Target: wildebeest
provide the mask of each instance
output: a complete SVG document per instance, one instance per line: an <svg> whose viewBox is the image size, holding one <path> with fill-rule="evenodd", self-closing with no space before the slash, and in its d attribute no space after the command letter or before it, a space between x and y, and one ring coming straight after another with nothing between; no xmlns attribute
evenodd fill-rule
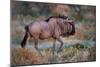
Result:
<svg viewBox="0 0 100 67"><path fill-rule="evenodd" d="M60 38L60 36L67 36L74 35L75 31L75 25L73 20L69 20L67 16L52 16L47 19L42 21L37 21L33 22L30 24L26 26L25 25L25 30L26 30L24 38L21 43L21 47L24 48L26 44L26 43L28 40L29 39L33 37L34 39L35 44L33 45L35 45L35 49L40 53L38 49L38 42L39 38L41 40L52 38L54 39L54 43L53 48L55 48L55 42L56 40L60 42L61 44L59 48L58 53L60 51L63 45L63 42Z"/></svg>

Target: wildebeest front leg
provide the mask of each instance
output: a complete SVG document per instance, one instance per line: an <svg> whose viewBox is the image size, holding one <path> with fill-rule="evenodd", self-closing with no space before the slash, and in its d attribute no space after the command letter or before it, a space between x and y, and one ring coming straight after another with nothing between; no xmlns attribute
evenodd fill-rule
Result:
<svg viewBox="0 0 100 67"><path fill-rule="evenodd" d="M57 53L60 52L63 45L63 43L61 39L59 38L56 39L61 43L61 44L59 48L58 49Z"/></svg>
<svg viewBox="0 0 100 67"><path fill-rule="evenodd" d="M53 55L55 55L55 51L56 39L54 39L53 44L53 49L52 47L53 51Z"/></svg>

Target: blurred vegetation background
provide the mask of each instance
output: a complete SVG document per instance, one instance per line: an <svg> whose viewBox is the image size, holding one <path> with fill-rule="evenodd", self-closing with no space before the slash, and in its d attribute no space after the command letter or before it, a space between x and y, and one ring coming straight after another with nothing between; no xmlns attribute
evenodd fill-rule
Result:
<svg viewBox="0 0 100 67"><path fill-rule="evenodd" d="M41 16L45 18L49 17L53 15L65 15L66 16L67 15L72 17L76 20L80 20L81 21L85 19L86 20L93 20L91 21L95 20L96 13L95 9L97 8L95 6L91 6L85 5L86 6L82 5L73 5L67 4L69 5L62 4L58 4L54 3L56 4L44 3L40 3L34 2L36 3L28 2L24 2L16 1L12 1L11 8L12 10L11 15L12 13L12 18L19 16L23 18L28 18L32 17L30 18L35 19Z"/></svg>

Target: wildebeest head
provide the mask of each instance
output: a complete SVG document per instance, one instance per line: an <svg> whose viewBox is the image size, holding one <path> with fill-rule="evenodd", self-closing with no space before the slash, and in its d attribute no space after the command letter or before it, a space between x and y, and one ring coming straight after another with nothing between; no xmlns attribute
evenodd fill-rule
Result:
<svg viewBox="0 0 100 67"><path fill-rule="evenodd" d="M64 21L65 26L66 24L67 30L66 34L69 35L74 35L75 33L75 24L73 20L68 20L68 19Z"/></svg>

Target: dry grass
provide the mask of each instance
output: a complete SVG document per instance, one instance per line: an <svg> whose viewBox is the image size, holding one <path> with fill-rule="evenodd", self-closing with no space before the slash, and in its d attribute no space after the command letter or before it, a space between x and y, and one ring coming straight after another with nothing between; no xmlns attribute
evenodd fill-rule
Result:
<svg viewBox="0 0 100 67"><path fill-rule="evenodd" d="M37 64L52 63L59 63L68 62L72 62L87 61L95 61L96 59L96 52L95 47L87 48L89 47L85 48L85 46L81 46L79 43L78 45L74 46L76 45L73 45L67 48L63 48L61 52L57 53L56 52L55 50L55 54L54 56L51 48L41 50L41 52L43 56L43 57L38 54L37 52L33 51L30 49L16 48L14 48L10 51L12 51L11 54L11 64L14 65L22 65Z"/></svg>
<svg viewBox="0 0 100 67"><path fill-rule="evenodd" d="M43 63L39 60L42 60L41 56L40 56L35 52L29 49L19 48L14 48L10 51L12 51L11 54L11 64L14 65L23 65L34 64L38 64Z"/></svg>
<svg viewBox="0 0 100 67"><path fill-rule="evenodd" d="M88 57L90 61L95 61L96 59L96 46L95 46L91 48L89 48L90 55Z"/></svg>

